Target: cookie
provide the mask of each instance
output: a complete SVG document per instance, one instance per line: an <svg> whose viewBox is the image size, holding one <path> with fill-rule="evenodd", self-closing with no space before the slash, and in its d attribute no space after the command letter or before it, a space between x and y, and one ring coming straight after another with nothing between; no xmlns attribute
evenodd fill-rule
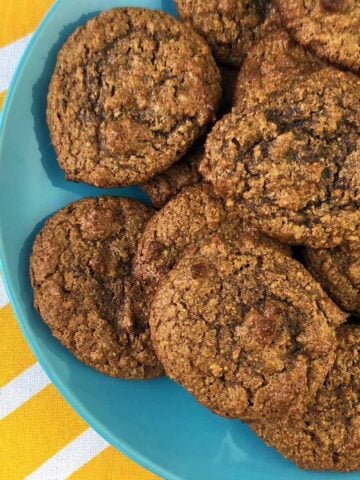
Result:
<svg viewBox="0 0 360 480"><path fill-rule="evenodd" d="M285 242L319 248L330 248L347 241L360 243L360 212L359 208L360 192L360 142L359 138L360 126L359 79L355 76L328 67L311 75L300 77L286 85L286 89L273 93L262 103L249 109L237 108L217 123L208 137L205 147L206 154L199 168L206 181L211 182L217 194L227 199L227 205L236 209L241 216L260 230Z"/></svg>
<svg viewBox="0 0 360 480"><path fill-rule="evenodd" d="M272 23L267 26L268 30L255 46L250 49L237 78L234 93L234 105L245 102L247 106L254 106L265 99L272 93L283 88L285 83L300 76L304 76L310 74L319 70L325 66L319 59L296 42L284 28L275 24L273 19Z"/></svg>
<svg viewBox="0 0 360 480"><path fill-rule="evenodd" d="M131 281L131 262L140 236L153 211L141 204L128 199L111 197L102 197L94 199L84 199L69 205L58 212L48 220L34 242L30 262L30 273L35 307L56 338L82 362L110 376L133 379L145 379L162 375L162 369L153 350L148 325L134 315L133 306L137 293Z"/></svg>
<svg viewBox="0 0 360 480"><path fill-rule="evenodd" d="M154 177L146 182L140 185L141 189L148 195L154 207L158 209L164 206L167 202L173 198L185 187L193 185L199 182L202 177L198 171L198 165L200 160L204 154L204 149L202 144L196 146L178 162L162 173L158 174Z"/></svg>
<svg viewBox="0 0 360 480"><path fill-rule="evenodd" d="M193 250L188 251L162 282L155 294L150 313L150 328L154 347L167 375L187 389L199 402L220 415L248 420L278 418L295 411L302 411L311 400L324 380L334 361L335 337L335 326L345 321L345 316L326 295L318 284L301 264L287 256L266 239L239 229L232 224L228 230L221 230L209 240L197 244Z"/></svg>
<svg viewBox="0 0 360 480"><path fill-rule="evenodd" d="M260 31L261 26L265 19L269 0L264 0L175 0L176 7L180 17L183 21L188 22L204 37L210 46L216 59L222 63L235 66L239 66L242 62L249 48L255 43Z"/></svg>
<svg viewBox="0 0 360 480"><path fill-rule="evenodd" d="M281 420L277 423L265 422L254 422L250 426L268 445L275 448L288 459L296 463L300 468L314 470L349 471L360 469L360 327L351 324L340 327L337 332L338 346L335 363L324 383L317 393L315 399L305 412L300 416L291 417L285 421Z"/></svg>
<svg viewBox="0 0 360 480"><path fill-rule="evenodd" d="M360 244L346 244L330 249L305 249L304 253L306 266L312 274L320 283L325 290L334 301L345 310L355 314L360 315Z"/></svg>
<svg viewBox="0 0 360 480"><path fill-rule="evenodd" d="M143 302L137 304L138 310L138 315L144 315L147 320L150 305L157 287L179 260L187 248L198 241L210 232L216 232L221 224L226 218L226 212L222 202L214 196L210 188L203 183L186 188L154 215L147 225L138 245L133 264L133 276L138 283Z"/></svg>
<svg viewBox="0 0 360 480"><path fill-rule="evenodd" d="M274 0L283 22L298 42L312 50L316 55L328 61L351 69L357 72L360 71L360 5L358 0L314 0L307 2L300 0Z"/></svg>
<svg viewBox="0 0 360 480"><path fill-rule="evenodd" d="M70 37L60 51L49 88L47 112L47 119L53 144L61 167L69 180L84 182L103 187L122 186L143 182L165 169L182 157L214 118L221 92L220 75L209 48L203 39L192 29L160 11L126 8L119 8L102 13L75 31Z"/></svg>

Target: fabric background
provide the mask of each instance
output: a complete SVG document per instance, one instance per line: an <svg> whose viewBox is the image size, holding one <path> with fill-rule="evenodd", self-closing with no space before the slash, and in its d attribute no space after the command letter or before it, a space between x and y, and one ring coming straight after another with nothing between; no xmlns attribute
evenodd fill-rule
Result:
<svg viewBox="0 0 360 480"><path fill-rule="evenodd" d="M63 399L51 383L31 353L20 331L8 301L0 274L0 444L0 480L65 480L157 480L156 476L148 472L112 448L77 415ZM0 0L0 107L17 64L36 27L54 0Z"/></svg>

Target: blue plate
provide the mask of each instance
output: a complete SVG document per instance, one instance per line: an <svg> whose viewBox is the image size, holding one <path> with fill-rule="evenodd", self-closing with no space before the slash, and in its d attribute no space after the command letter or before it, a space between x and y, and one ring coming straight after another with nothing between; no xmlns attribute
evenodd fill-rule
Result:
<svg viewBox="0 0 360 480"><path fill-rule="evenodd" d="M345 475L326 473L303 472L262 443L241 422L222 419L212 414L198 404L181 388L165 378L146 382L134 382L111 379L83 365L67 352L52 336L32 307L32 296L28 273L28 259L32 243L45 218L68 203L85 196L95 196L109 192L84 185L66 182L56 162L45 121L46 92L58 49L75 28L102 10L118 6L137 6L162 9L174 14L174 6L171 0L62 0L57 2L40 26L23 59L13 82L4 107L0 136L0 248L3 274L10 299L21 328L32 350L56 387L77 412L102 436L123 453L165 479L188 480L276 480L359 479L359 473ZM144 195L135 187L110 192L144 200Z"/></svg>

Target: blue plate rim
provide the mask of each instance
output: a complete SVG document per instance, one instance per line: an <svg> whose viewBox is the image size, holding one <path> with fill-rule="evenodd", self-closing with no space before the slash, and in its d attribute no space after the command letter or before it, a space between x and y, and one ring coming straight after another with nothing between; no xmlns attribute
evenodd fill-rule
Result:
<svg viewBox="0 0 360 480"><path fill-rule="evenodd" d="M19 305L15 296L12 292L11 277L6 259L3 241L3 231L1 219L0 220L0 270L7 295L18 324L25 339L35 357L55 387L66 401L85 422L110 444L130 459L134 461L153 473L167 480L186 480L176 475L175 475L152 460L127 444L126 442L115 437L111 433L106 427L102 426L90 412L78 402L71 392L56 375L51 366L33 341L31 333L23 323ZM41 21L38 27L33 34L19 62L6 93L3 106L0 115L0 149L3 142L5 121L11 104L12 97L23 67L43 29L49 20L65 0L56 0L44 16Z"/></svg>

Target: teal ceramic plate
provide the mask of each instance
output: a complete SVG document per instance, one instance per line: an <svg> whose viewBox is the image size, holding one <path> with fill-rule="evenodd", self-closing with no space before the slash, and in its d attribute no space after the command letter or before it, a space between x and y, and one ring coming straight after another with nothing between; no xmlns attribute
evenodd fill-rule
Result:
<svg viewBox="0 0 360 480"><path fill-rule="evenodd" d="M342 475L329 473L323 474L301 471L263 444L240 422L223 419L212 414L198 404L181 388L165 378L147 382L122 381L108 378L83 365L70 355L52 336L32 307L32 295L28 274L28 258L33 239L46 217L70 202L85 196L96 196L105 192L98 189L64 181L62 173L57 165L45 121L46 92L58 49L72 31L101 10L119 6L137 6L162 9L174 14L172 0L60 0L54 6L41 25L22 61L12 85L4 107L0 136L0 247L3 273L7 289L20 326L32 350L56 387L79 414L108 441L125 454L165 479L190 480L316 480L321 478L332 480L360 478L360 473ZM135 188L110 192L143 200L145 196Z"/></svg>

